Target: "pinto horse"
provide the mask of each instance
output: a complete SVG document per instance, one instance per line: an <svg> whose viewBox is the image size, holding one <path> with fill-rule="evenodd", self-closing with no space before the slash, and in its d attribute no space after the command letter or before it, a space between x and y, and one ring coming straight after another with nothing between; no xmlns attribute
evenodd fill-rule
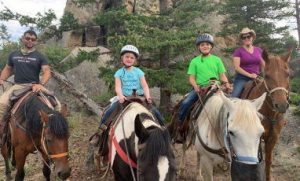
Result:
<svg viewBox="0 0 300 181"><path fill-rule="evenodd" d="M176 168L175 157L171 148L171 140L168 131L157 122L151 112L141 104L136 102L132 102L123 110L110 130L109 143L110 163L114 173L115 180L120 181L128 181L132 180L147 181L172 181L176 179Z"/></svg>
<svg viewBox="0 0 300 181"><path fill-rule="evenodd" d="M69 135L67 122L64 116L65 110L60 113L49 108L35 93L31 93L31 95L23 102L15 113L10 116L8 133L6 137L5 143L2 147L1 151L5 161L7 180L11 179L11 173L9 165L10 150L13 150L12 164L17 170L15 180L19 181L24 180L25 173L24 170L24 166L27 155L36 151L38 152L44 164L43 167L43 173L47 181L50 181L50 176L51 172L50 165L53 161L55 166L55 171L58 177L64 180L70 176L71 169L70 169L68 161L68 141Z"/></svg>
<svg viewBox="0 0 300 181"><path fill-rule="evenodd" d="M286 123L286 120L284 119L284 115L289 106L288 100L289 94L289 68L288 63L290 59L291 55L291 51L283 56L269 56L267 52L263 50L263 54L262 56L265 62L264 75L264 80L260 82L253 86L253 81L246 84L243 92L240 98L249 99L254 99L260 96L264 93L267 92L268 95L260 111L260 112L264 117L262 123L264 127L265 131L264 135L263 135L265 143L266 180L268 181L271 180L271 172L272 156L272 152L278 140L281 130Z"/></svg>

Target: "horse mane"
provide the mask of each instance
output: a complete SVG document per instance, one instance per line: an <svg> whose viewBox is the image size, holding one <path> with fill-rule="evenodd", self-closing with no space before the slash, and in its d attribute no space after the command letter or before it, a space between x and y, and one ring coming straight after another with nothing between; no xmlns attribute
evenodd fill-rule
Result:
<svg viewBox="0 0 300 181"><path fill-rule="evenodd" d="M149 136L147 140L145 148L143 152L141 152L140 159L146 161L150 161L150 163L154 163L158 161L160 155L161 156L167 156L170 152L171 150L170 145L171 139L169 133L167 129L163 129L159 127L151 126L150 127L146 129L149 131ZM141 118L150 118L154 121L152 117L150 115L144 114L140 114Z"/></svg>
<svg viewBox="0 0 300 181"><path fill-rule="evenodd" d="M25 103L21 106L20 110L24 120L26 121L26 132L33 137L35 137L39 135L41 131L42 127L42 122L41 117L39 113L41 110L45 112L49 115L48 125L51 133L55 135L58 138L63 138L68 137L69 134L68 129L68 124L65 118L58 112L51 109L45 104L40 100L36 94L33 94L29 99L25 101Z"/></svg>
<svg viewBox="0 0 300 181"><path fill-rule="evenodd" d="M234 128L238 129L242 127L244 127L249 130L252 129L256 129L257 121L262 118L262 116L251 103L250 101L246 100L238 99L234 99L235 110L234 111L235 115L234 118L230 124L231 124L232 128ZM253 119L256 117L253 115L258 115L258 118L260 119Z"/></svg>

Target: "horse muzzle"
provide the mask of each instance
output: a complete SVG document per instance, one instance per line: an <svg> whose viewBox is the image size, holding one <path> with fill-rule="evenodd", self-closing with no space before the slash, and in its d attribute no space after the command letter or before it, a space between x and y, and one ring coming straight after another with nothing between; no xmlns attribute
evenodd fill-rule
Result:
<svg viewBox="0 0 300 181"><path fill-rule="evenodd" d="M232 159L231 168L231 175L232 181L254 181L265 181L264 164L264 162L262 161L256 164L248 164L241 162L238 161L234 159Z"/></svg>
<svg viewBox="0 0 300 181"><path fill-rule="evenodd" d="M71 172L71 168L69 167L65 169L57 172L58 177L63 180L65 180L70 176Z"/></svg>
<svg viewBox="0 0 300 181"><path fill-rule="evenodd" d="M285 113L289 107L289 103L288 102L284 103L279 103L273 102L273 108L280 113Z"/></svg>

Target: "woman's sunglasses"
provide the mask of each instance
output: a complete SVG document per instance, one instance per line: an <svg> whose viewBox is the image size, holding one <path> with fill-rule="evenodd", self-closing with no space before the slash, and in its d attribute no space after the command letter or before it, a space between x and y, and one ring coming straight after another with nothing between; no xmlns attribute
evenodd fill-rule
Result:
<svg viewBox="0 0 300 181"><path fill-rule="evenodd" d="M243 40L247 39L251 39L252 36L250 35L246 35L248 36L242 36L241 39Z"/></svg>

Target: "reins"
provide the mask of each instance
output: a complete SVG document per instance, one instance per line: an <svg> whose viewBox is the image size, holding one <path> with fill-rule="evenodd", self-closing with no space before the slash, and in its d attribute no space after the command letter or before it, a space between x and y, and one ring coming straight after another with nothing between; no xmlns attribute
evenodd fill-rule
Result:
<svg viewBox="0 0 300 181"><path fill-rule="evenodd" d="M208 151L212 153L216 154L220 156L226 160L229 161L230 159L226 156L228 152L225 147L223 147L217 150L209 147L204 143L201 137L199 131L199 127L197 123L196 129L196 133L199 140L202 146ZM218 142L221 147L222 145L222 143L219 137L218 136L216 129L212 123L211 118L209 116L208 112L204 106L204 104L200 95L198 93L198 98L202 106L202 110L206 113L210 126L212 127L215 134ZM220 88L218 87L217 87L218 89Z"/></svg>

